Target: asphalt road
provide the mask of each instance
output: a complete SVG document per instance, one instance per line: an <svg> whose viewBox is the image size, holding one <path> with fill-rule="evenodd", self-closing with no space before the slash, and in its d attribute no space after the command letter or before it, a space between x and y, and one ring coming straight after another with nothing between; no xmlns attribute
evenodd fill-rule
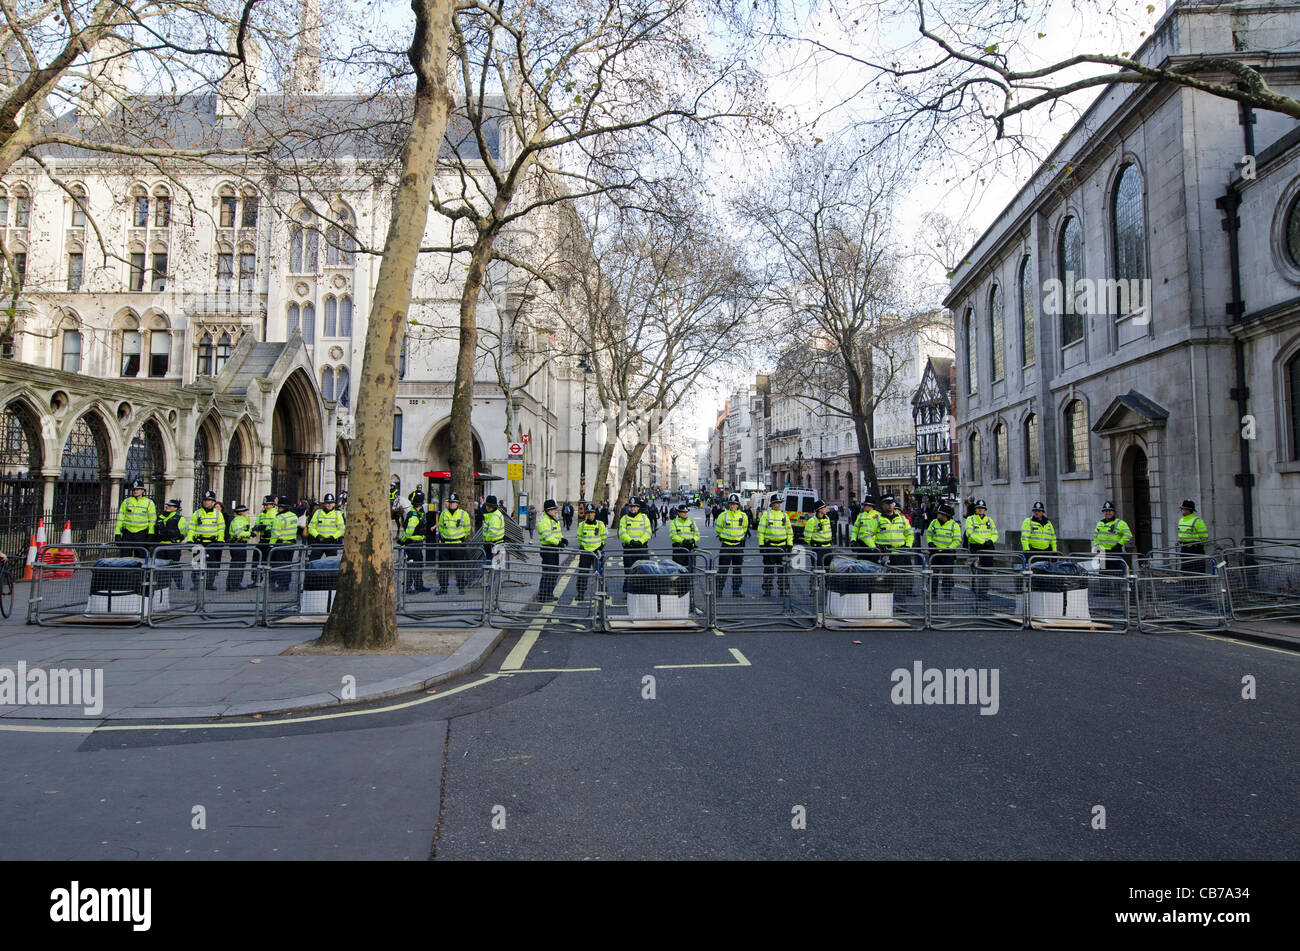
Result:
<svg viewBox="0 0 1300 951"><path fill-rule="evenodd" d="M216 728L0 732L0 858L212 858L608 859L615 858L1300 859L1296 750L1300 745L1300 655L1213 637L1031 632L814 631L802 633L609 635L543 633L530 646L512 635L475 676L406 704L388 704L361 713ZM981 714L980 704L898 704L894 671L925 667L997 670L996 714ZM1254 678L1257 699L1242 698L1246 676Z"/></svg>

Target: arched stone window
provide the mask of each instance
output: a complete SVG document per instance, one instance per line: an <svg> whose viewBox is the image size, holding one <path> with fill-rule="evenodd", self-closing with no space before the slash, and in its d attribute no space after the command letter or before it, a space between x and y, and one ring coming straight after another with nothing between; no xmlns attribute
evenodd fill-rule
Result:
<svg viewBox="0 0 1300 951"><path fill-rule="evenodd" d="M346 294L339 297L338 330L338 336L352 338L353 303L351 296Z"/></svg>
<svg viewBox="0 0 1300 951"><path fill-rule="evenodd" d="M1036 277L1031 256L1027 255L1022 260L1019 273L1020 303L1020 322L1022 353L1022 366L1029 366L1035 364L1036 354L1036 307L1037 285Z"/></svg>
<svg viewBox="0 0 1300 951"><path fill-rule="evenodd" d="M1290 442L1288 457L1290 461L1300 461L1300 351L1285 364L1283 377L1284 397L1284 410L1287 414Z"/></svg>
<svg viewBox="0 0 1300 951"><path fill-rule="evenodd" d="M335 337L337 334L337 301L335 297L331 296L326 296L324 303L324 317L323 336L328 337Z"/></svg>
<svg viewBox="0 0 1300 951"><path fill-rule="evenodd" d="M348 368L345 365L338 368L337 379L337 396L338 402L341 407L350 407L350 376Z"/></svg>
<svg viewBox="0 0 1300 951"><path fill-rule="evenodd" d="M994 464L993 479L1009 479L1008 450L1008 442L1007 429L1004 423L999 422L994 428Z"/></svg>
<svg viewBox="0 0 1300 951"><path fill-rule="evenodd" d="M158 229L166 229L170 227L171 219L171 197L169 192L164 186L159 186L153 191L154 214L154 227Z"/></svg>
<svg viewBox="0 0 1300 951"><path fill-rule="evenodd" d="M315 310L314 304L310 302L302 303L301 314L302 312L302 334L305 342L309 347L314 346L316 337Z"/></svg>
<svg viewBox="0 0 1300 951"><path fill-rule="evenodd" d="M318 270L320 233L316 229L316 218L309 211L303 210L298 217L298 222L292 227L290 237L290 273L299 274L314 274Z"/></svg>
<svg viewBox="0 0 1300 951"><path fill-rule="evenodd" d="M295 330L300 329L300 306L296 303L289 303L287 310L287 322L286 335L290 335Z"/></svg>
<svg viewBox="0 0 1300 951"><path fill-rule="evenodd" d="M329 400L334 400L334 373L332 368L327 366L322 372L321 387L321 394L324 399Z"/></svg>
<svg viewBox="0 0 1300 951"><path fill-rule="evenodd" d="M1058 276L1062 285L1062 309L1061 322L1063 347L1082 341L1084 337L1084 316L1076 312L1075 301L1075 283L1083 278L1082 231L1077 218L1070 216L1063 221L1058 247Z"/></svg>
<svg viewBox="0 0 1300 951"><path fill-rule="evenodd" d="M136 186L132 189L131 198L131 227L136 228L147 228L149 220L149 197L144 187Z"/></svg>
<svg viewBox="0 0 1300 951"><path fill-rule="evenodd" d="M1064 471L1068 473L1081 473L1090 471L1089 433L1088 428L1087 409L1084 401L1076 399L1067 404L1064 411L1065 453Z"/></svg>
<svg viewBox="0 0 1300 951"><path fill-rule="evenodd" d="M350 209L345 206L339 206L334 209L334 214L342 226L332 225L326 229L325 236L326 247L325 252L325 266L330 267L355 267L356 240L353 235L354 227L354 217Z"/></svg>
<svg viewBox="0 0 1300 951"><path fill-rule="evenodd" d="M30 193L24 185L19 185L14 188L13 196L14 200L14 227L24 229L29 227L29 223L31 208L31 200Z"/></svg>
<svg viewBox="0 0 1300 951"><path fill-rule="evenodd" d="M86 227L87 209L87 200L85 188L79 185L71 187L71 226L75 228L82 228Z"/></svg>
<svg viewBox="0 0 1300 951"><path fill-rule="evenodd" d="M1023 433L1025 468L1025 476L1030 477L1035 477L1039 475L1039 458L1038 425L1036 414L1031 413L1026 418L1023 424Z"/></svg>
<svg viewBox="0 0 1300 951"><path fill-rule="evenodd" d="M993 284L989 295L990 335L992 354L992 378L994 382L1002 380L1005 376L1005 355L1004 351L1005 331L1005 323L1003 298L999 284Z"/></svg>
<svg viewBox="0 0 1300 951"><path fill-rule="evenodd" d="M1147 277L1147 260L1143 184L1141 174L1136 165L1130 163L1123 166L1116 181L1111 203L1115 277L1122 282L1143 282ZM1121 299L1119 317L1138 310L1144 305L1144 299L1133 300L1130 292L1125 300ZM1138 289L1140 295L1141 284L1130 284L1120 286Z"/></svg>
<svg viewBox="0 0 1300 951"><path fill-rule="evenodd" d="M214 372L218 374L220 373L230 358L232 343L231 338L228 334L223 332L220 337L217 344Z"/></svg>
<svg viewBox="0 0 1300 951"><path fill-rule="evenodd" d="M978 387L977 346L974 310L968 307L965 318L968 395L975 395Z"/></svg>
<svg viewBox="0 0 1300 951"><path fill-rule="evenodd" d="M969 438L969 464L970 478L973 483L978 483L982 481L980 465L980 438L978 433L972 433Z"/></svg>
<svg viewBox="0 0 1300 951"><path fill-rule="evenodd" d="M198 346L197 375L212 375L213 346L212 335L205 332Z"/></svg>

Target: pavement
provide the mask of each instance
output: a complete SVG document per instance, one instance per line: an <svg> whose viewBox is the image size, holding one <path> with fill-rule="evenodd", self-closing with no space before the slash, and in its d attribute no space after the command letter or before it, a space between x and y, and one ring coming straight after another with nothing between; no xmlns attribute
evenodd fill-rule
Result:
<svg viewBox="0 0 1300 951"><path fill-rule="evenodd" d="M15 585L15 606L10 618L0 622L0 669L65 668L103 670L102 708L88 714L85 706L0 704L0 717L7 721L23 719L101 721L230 718L321 709L397 696L427 689L473 672L501 641L505 631L484 627L469 630L468 640L451 655L283 656L285 650L318 637L320 626L152 628L75 625L38 627L25 624L28 582Z"/></svg>

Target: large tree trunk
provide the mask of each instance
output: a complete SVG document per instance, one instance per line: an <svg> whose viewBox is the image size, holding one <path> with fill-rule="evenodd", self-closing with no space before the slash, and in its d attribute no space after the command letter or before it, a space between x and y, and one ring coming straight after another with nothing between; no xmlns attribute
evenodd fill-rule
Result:
<svg viewBox="0 0 1300 951"><path fill-rule="evenodd" d="M591 494L591 500L596 501L600 500L603 496L604 487L607 483L613 456L616 436L616 415L602 408L606 426L606 436L594 476L594 480L588 483Z"/></svg>
<svg viewBox="0 0 1300 951"><path fill-rule="evenodd" d="M491 249L492 234L481 234L473 247L462 291L459 310L460 321L458 350L451 410L449 459L452 491L459 494L462 501L474 498L472 406L478 341L477 330L477 306Z"/></svg>
<svg viewBox="0 0 1300 951"><path fill-rule="evenodd" d="M634 481L639 461L647 446L645 442L639 441L628 455L624 471L620 483L615 504L615 510L619 512L631 496Z"/></svg>
<svg viewBox="0 0 1300 951"><path fill-rule="evenodd" d="M863 389L863 378L852 365L846 367L848 398L858 447L859 465L867 486L867 493L878 498L880 494L880 487L873 452L873 437L871 413L867 408L867 402L864 398Z"/></svg>
<svg viewBox="0 0 1300 951"><path fill-rule="evenodd" d="M319 641L356 649L391 647L397 639L392 538L388 493L394 406L400 346L407 324L413 277L426 224L432 184L450 106L445 69L453 0L410 0L417 21L409 54L417 78L412 126L402 151L402 174L393 198L391 218L367 328L362 376L355 407L356 426L348 524L343 543L338 592Z"/></svg>

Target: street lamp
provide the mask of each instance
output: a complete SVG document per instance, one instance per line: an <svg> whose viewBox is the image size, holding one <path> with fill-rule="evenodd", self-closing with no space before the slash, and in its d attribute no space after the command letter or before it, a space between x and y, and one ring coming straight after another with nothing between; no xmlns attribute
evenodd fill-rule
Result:
<svg viewBox="0 0 1300 951"><path fill-rule="evenodd" d="M578 367L583 373L583 412L581 436L580 481L580 489L579 494L581 500L586 498L586 447L587 425L587 374L592 372L585 354L578 363Z"/></svg>
<svg viewBox="0 0 1300 951"><path fill-rule="evenodd" d="M806 463L802 447L800 447L797 453L795 464L796 487L803 488L802 474Z"/></svg>

